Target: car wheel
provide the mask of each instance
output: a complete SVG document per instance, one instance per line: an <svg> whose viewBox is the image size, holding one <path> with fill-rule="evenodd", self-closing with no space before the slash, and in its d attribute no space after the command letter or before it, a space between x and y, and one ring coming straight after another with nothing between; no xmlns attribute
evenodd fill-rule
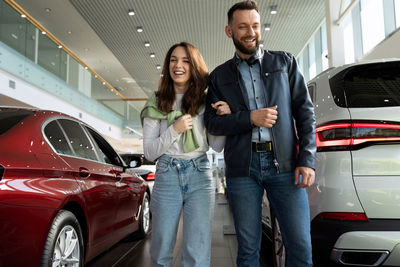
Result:
<svg viewBox="0 0 400 267"><path fill-rule="evenodd" d="M83 244L83 238L80 225L77 219L73 213L62 209L55 218L50 228L45 245L41 261L41 266L50 266L54 267L58 266L79 267L83 266L83 257L84 253Z"/></svg>
<svg viewBox="0 0 400 267"><path fill-rule="evenodd" d="M147 192L145 192L142 203L141 208L142 206L141 211L139 219L139 227L138 234L141 238L142 237L146 236L149 231L150 227L150 208L149 203L150 205L150 200L149 196Z"/></svg>
<svg viewBox="0 0 400 267"><path fill-rule="evenodd" d="M284 267L285 265L286 255L282 237L278 221L276 217L272 211L271 210L272 230L272 238L273 236L272 242L273 242L272 246L273 258L274 267Z"/></svg>

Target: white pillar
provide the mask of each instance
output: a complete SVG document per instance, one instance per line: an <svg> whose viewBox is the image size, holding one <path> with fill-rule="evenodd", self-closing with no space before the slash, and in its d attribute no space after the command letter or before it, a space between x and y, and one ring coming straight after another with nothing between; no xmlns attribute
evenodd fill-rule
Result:
<svg viewBox="0 0 400 267"><path fill-rule="evenodd" d="M341 0L325 0L326 9L326 17L327 39L328 55L329 67L336 67L345 64L344 41L343 27L335 23L338 19L340 14L342 13L340 9L341 7Z"/></svg>

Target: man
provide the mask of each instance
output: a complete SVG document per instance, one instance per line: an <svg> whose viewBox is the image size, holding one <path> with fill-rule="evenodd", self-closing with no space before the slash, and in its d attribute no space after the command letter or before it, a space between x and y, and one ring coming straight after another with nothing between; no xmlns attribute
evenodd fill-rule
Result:
<svg viewBox="0 0 400 267"><path fill-rule="evenodd" d="M314 171L316 146L315 135L315 119L313 107L303 77L298 68L295 58L289 53L278 51L264 51L259 48L260 39L260 15L255 1L245 1L234 4L228 12L228 24L225 29L227 36L232 39L236 49L234 57L218 67L211 73L206 105L205 124L210 133L216 135L226 135L225 154L227 185L229 200L233 214L238 242L237 267L245 266L254 267L259 266L259 256L262 232L261 225L261 205L265 188L272 209L279 222L286 250L286 267L312 266L309 208L305 188L313 184L315 177ZM220 116L219 103L215 100L225 101L229 104L232 114Z"/></svg>

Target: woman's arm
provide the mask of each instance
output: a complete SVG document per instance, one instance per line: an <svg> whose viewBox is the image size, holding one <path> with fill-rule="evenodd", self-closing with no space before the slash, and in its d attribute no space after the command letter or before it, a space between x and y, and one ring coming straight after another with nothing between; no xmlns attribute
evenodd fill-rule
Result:
<svg viewBox="0 0 400 267"><path fill-rule="evenodd" d="M173 125L169 126L164 132L160 133L161 127L161 121L156 119L148 118L150 117L145 117L143 123L143 140L144 154L146 158L151 161L155 161L157 159L162 155L165 154L168 149L180 136L173 128Z"/></svg>

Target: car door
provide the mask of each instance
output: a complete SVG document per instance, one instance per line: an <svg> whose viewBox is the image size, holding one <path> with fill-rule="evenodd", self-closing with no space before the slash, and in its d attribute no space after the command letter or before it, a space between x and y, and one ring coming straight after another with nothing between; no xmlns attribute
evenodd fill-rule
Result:
<svg viewBox="0 0 400 267"><path fill-rule="evenodd" d="M144 191L144 181L137 174L132 171L127 171L121 159L117 153L102 136L92 129L86 126L86 129L93 139L97 147L100 159L109 164L112 164L112 172L117 176L117 181L115 184L118 197L118 203L116 210L115 225L116 229L121 229L132 225L136 219L137 221L140 210L140 203L141 197Z"/></svg>
<svg viewBox="0 0 400 267"><path fill-rule="evenodd" d="M80 123L69 119L59 119L57 121L65 134L73 152L73 155L60 155L67 164L70 165L73 173L80 186L85 205L86 214L88 219L88 229L90 229L89 242L98 249L108 246L114 230L115 217L119 199L116 185L116 175L112 165L100 162L93 143Z"/></svg>

